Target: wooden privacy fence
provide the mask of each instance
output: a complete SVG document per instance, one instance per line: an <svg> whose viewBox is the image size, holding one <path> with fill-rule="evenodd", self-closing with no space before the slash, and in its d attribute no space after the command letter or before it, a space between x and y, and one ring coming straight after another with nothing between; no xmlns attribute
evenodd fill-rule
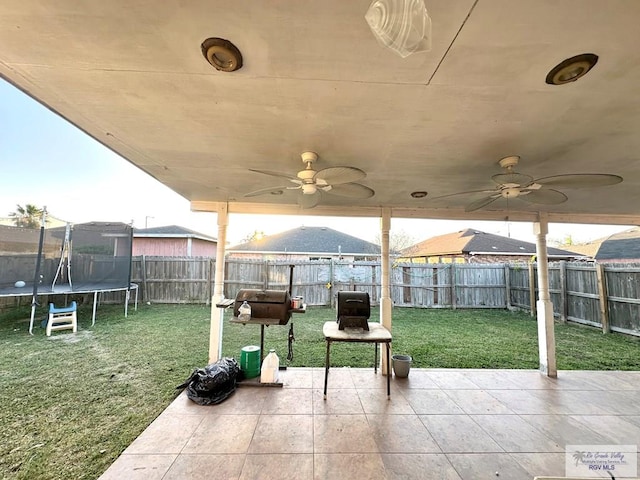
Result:
<svg viewBox="0 0 640 480"><path fill-rule="evenodd" d="M604 332L615 331L640 336L640 266L633 264L596 264L559 262L549 265L550 295L555 316L563 321L575 322L602 328ZM510 265L508 272L509 280L507 284L510 305L535 312L538 292L537 277L537 266L533 264L526 265Z"/></svg>
<svg viewBox="0 0 640 480"><path fill-rule="evenodd" d="M417 264L395 262L391 266L391 295L394 305L427 308L521 308L535 313L537 294L537 266L532 264ZM556 317L564 321L575 322L640 336L640 265L601 265L559 262L549 265L550 294ZM225 267L225 297L234 298L240 288L288 289L291 268L293 264L293 295L301 295L308 305L334 306L337 291L356 290L369 292L372 304L380 303L381 263L374 261L360 261L352 262L332 260L290 262L228 258ZM132 281L139 284L143 301L158 303L209 303L212 296L215 262L212 258L148 257L142 256L133 258Z"/></svg>

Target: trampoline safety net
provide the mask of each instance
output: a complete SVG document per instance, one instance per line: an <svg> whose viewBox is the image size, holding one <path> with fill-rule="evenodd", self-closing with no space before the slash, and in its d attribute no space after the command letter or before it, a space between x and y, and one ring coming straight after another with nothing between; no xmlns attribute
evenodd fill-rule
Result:
<svg viewBox="0 0 640 480"><path fill-rule="evenodd" d="M41 230L21 227L0 226L0 296L30 295L33 290L33 281L38 280L38 294L57 293L70 293L77 291L105 290L128 287L130 282L131 249L132 245L132 229L130 225L119 223L93 222L64 227L45 228L39 272L36 277L36 270Z"/></svg>

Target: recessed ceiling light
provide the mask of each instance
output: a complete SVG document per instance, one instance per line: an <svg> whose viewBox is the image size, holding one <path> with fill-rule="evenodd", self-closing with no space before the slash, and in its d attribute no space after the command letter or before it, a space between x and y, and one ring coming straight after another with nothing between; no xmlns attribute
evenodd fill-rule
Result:
<svg viewBox="0 0 640 480"><path fill-rule="evenodd" d="M546 83L552 85L561 85L573 82L585 75L598 61L598 56L591 53L587 53L572 57L563 61L552 69L546 76Z"/></svg>
<svg viewBox="0 0 640 480"><path fill-rule="evenodd" d="M425 191L415 191L410 194L412 198L423 198L427 196L429 194Z"/></svg>
<svg viewBox="0 0 640 480"><path fill-rule="evenodd" d="M207 38L201 45L202 52L207 61L218 70L226 72L232 72L241 68L243 64L242 55L238 48L229 41L221 38Z"/></svg>

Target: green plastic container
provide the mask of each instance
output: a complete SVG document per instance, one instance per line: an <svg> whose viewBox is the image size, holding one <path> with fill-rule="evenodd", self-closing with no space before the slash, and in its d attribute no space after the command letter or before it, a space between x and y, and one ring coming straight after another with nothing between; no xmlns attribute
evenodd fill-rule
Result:
<svg viewBox="0 0 640 480"><path fill-rule="evenodd" d="M240 367L246 379L254 378L260 375L261 366L260 363L260 347L251 345L250 346L246 346L241 349Z"/></svg>

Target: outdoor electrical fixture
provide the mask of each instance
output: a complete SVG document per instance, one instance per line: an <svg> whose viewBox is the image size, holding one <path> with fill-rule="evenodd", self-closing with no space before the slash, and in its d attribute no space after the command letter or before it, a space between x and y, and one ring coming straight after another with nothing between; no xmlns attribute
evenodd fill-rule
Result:
<svg viewBox="0 0 640 480"><path fill-rule="evenodd" d="M563 61L551 70L546 77L546 83L552 85L561 85L576 81L587 73L598 61L598 56L591 53L587 53L572 57Z"/></svg>
<svg viewBox="0 0 640 480"><path fill-rule="evenodd" d="M219 71L228 72L232 72L241 68L243 64L242 55L238 48L229 41L221 38L208 38L201 45L202 52L207 61Z"/></svg>
<svg viewBox="0 0 640 480"><path fill-rule="evenodd" d="M410 194L412 198L416 198L417 199L426 197L428 193L425 191L415 191Z"/></svg>

